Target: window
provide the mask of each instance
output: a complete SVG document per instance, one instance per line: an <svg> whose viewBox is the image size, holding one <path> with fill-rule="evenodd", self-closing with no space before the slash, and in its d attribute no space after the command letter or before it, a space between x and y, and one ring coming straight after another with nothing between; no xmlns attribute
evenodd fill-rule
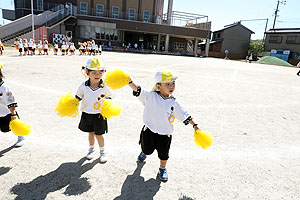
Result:
<svg viewBox="0 0 300 200"><path fill-rule="evenodd" d="M119 17L119 12L120 8L116 6L112 6L112 18L118 19Z"/></svg>
<svg viewBox="0 0 300 200"><path fill-rule="evenodd" d="M287 35L286 44L300 44L300 36L292 35L293 36L288 36Z"/></svg>
<svg viewBox="0 0 300 200"><path fill-rule="evenodd" d="M135 18L136 10L132 8L129 8L128 19L129 20L135 20Z"/></svg>
<svg viewBox="0 0 300 200"><path fill-rule="evenodd" d="M37 10L42 11L43 9L43 0L37 0Z"/></svg>
<svg viewBox="0 0 300 200"><path fill-rule="evenodd" d="M174 50L180 50L180 51L184 50L185 46L185 44L183 43L175 42L174 45Z"/></svg>
<svg viewBox="0 0 300 200"><path fill-rule="evenodd" d="M269 43L273 43L280 44L282 41L282 36L270 36L269 41Z"/></svg>
<svg viewBox="0 0 300 200"><path fill-rule="evenodd" d="M87 15L88 13L88 3L86 2L80 2L80 14L83 15Z"/></svg>
<svg viewBox="0 0 300 200"><path fill-rule="evenodd" d="M96 7L96 16L101 17L105 16L104 15L104 5L100 4L97 4Z"/></svg>
<svg viewBox="0 0 300 200"><path fill-rule="evenodd" d="M221 36L221 34L219 32L217 35L217 38L220 38Z"/></svg>
<svg viewBox="0 0 300 200"><path fill-rule="evenodd" d="M146 22L150 22L150 11L146 10L144 10L143 17L143 21Z"/></svg>

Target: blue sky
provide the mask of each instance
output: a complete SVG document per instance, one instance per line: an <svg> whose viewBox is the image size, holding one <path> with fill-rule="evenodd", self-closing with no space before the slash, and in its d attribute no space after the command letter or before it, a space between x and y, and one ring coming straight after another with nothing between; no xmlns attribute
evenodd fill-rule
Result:
<svg viewBox="0 0 300 200"><path fill-rule="evenodd" d="M262 19L269 18L268 29L273 27L274 13L277 4L277 0L248 0L250 1L242 0L173 0L173 10L178 11L194 13L208 16L208 20L212 22L212 32L221 29L226 25L242 20ZM280 4L277 21L275 28L300 28L300 0L287 0L286 5ZM266 21L253 21L243 22L241 23L256 33L252 35L252 39L260 39L263 37ZM14 9L13 0L0 0L0 8L10 9ZM0 9L0 24L8 23L8 21L2 19L2 10ZM165 0L165 7L164 12L167 12L167 6L168 0Z"/></svg>

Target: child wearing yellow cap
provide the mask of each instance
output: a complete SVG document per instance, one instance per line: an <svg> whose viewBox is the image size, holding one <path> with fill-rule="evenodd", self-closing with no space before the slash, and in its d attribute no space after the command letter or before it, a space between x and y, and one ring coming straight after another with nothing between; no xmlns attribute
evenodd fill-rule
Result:
<svg viewBox="0 0 300 200"><path fill-rule="evenodd" d="M100 162L104 164L107 160L107 153L104 147L104 139L103 135L107 132L107 119L104 119L102 115L100 114L102 105L104 99L112 99L112 92L108 87L104 85L102 78L106 70L103 62L94 57L93 59L89 59L84 69L89 79L81 84L78 89L76 94L76 98L81 101L81 108L82 112L81 119L79 125L79 129L84 132L88 132L89 134L88 138L90 147L86 156L87 159L93 159L94 150L95 138L97 139L100 150Z"/></svg>
<svg viewBox="0 0 300 200"><path fill-rule="evenodd" d="M181 121L186 125L191 124L195 131L199 129L196 123L193 121L191 116L186 112L172 95L175 89L175 81L177 78L167 71L160 71L155 74L156 83L152 91L147 91L142 88L131 81L130 80L129 85L133 90L133 95L137 97L144 106L143 120L145 125L143 127L140 136L140 142L142 151L139 155L137 160L140 162L144 162L147 156L152 154L156 149L160 160L160 165L158 175L162 181L168 181L168 176L166 166L169 155L169 151L172 139L173 125L174 120L177 119Z"/></svg>
<svg viewBox="0 0 300 200"><path fill-rule="evenodd" d="M17 103L11 91L8 86L4 83L3 79L4 77L2 71L3 65L0 61L0 128L1 132L9 132L10 130L9 123L13 120L18 116L16 111ZM18 136L18 139L16 144L15 145L16 147L20 147L24 145L25 141L25 136Z"/></svg>

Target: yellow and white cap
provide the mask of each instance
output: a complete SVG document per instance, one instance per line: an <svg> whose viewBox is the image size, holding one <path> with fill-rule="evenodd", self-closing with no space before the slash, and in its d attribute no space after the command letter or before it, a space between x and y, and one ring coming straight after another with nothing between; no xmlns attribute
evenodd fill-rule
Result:
<svg viewBox="0 0 300 200"><path fill-rule="evenodd" d="M104 65L103 61L97 58L92 58L94 59L89 59L85 67L90 70L101 70L105 69L105 65Z"/></svg>
<svg viewBox="0 0 300 200"><path fill-rule="evenodd" d="M178 77L174 77L169 71L164 70L162 71L157 72L155 76L156 82L157 83L172 82L176 80L177 78Z"/></svg>

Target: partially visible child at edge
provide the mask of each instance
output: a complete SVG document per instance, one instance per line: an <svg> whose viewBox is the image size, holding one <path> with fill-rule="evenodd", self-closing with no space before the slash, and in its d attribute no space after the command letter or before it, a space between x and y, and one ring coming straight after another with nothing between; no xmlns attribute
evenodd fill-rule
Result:
<svg viewBox="0 0 300 200"><path fill-rule="evenodd" d="M144 106L143 120L145 125L143 127L140 136L141 152L138 157L137 162L144 162L147 156L152 154L156 148L160 161L160 165L158 173L159 178L163 181L168 181L168 175L166 166L169 155L169 151L172 139L173 123L175 118L181 121L186 125L191 124L195 131L199 129L196 123L193 121L191 116L186 112L172 95L175 89L175 81L178 77L173 77L171 73L167 71L156 72L155 78L156 80L155 88L151 91L147 91L130 80L129 85L133 90L133 95L137 97Z"/></svg>
<svg viewBox="0 0 300 200"><path fill-rule="evenodd" d="M17 104L13 95L11 91L5 83L4 83L3 79L4 77L2 73L3 64L0 61L0 128L1 132L9 132L10 130L9 125L10 121L14 120L18 116L16 110ZM25 141L25 136L18 136L18 139L16 144L15 145L16 147L20 147L24 145Z"/></svg>
<svg viewBox="0 0 300 200"><path fill-rule="evenodd" d="M100 162L103 163L107 162L107 153L105 149L103 136L108 130L107 120L100 114L101 110L101 100L106 99L112 98L112 92L108 87L104 85L102 78L106 70L103 62L95 58L89 59L85 67L86 73L89 79L81 84L78 89L75 97L81 101L81 108L82 112L81 119L79 125L79 129L84 132L89 132L88 139L90 147L86 156L87 159L92 159L95 149L94 145L95 143L95 139L96 137L100 150Z"/></svg>

